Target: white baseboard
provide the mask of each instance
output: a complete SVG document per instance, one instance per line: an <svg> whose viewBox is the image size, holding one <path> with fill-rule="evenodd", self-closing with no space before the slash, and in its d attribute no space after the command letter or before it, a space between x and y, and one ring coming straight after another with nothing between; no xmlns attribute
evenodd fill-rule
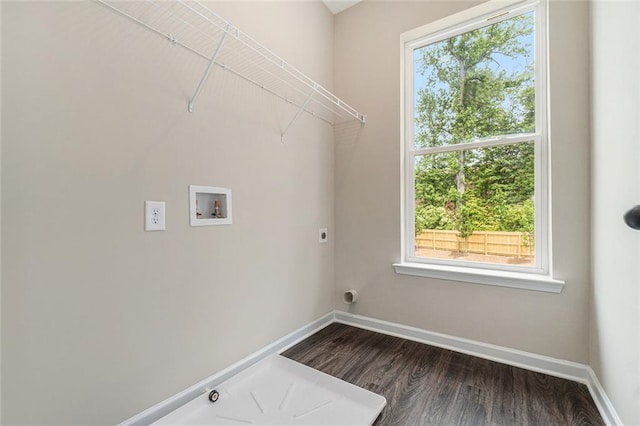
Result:
<svg viewBox="0 0 640 426"><path fill-rule="evenodd" d="M607 425L616 426L624 426L611 402L606 394L595 373L591 367L587 367L589 375L587 385L594 401L603 419Z"/></svg>
<svg viewBox="0 0 640 426"><path fill-rule="evenodd" d="M122 422L119 426L136 426L147 425L159 419L269 355L282 352L330 324L336 322L451 350L517 367L583 383L587 386L605 423L612 426L622 426L620 419L591 367L587 365L466 339L453 336L339 311L332 311L243 359L177 394Z"/></svg>
<svg viewBox="0 0 640 426"><path fill-rule="evenodd" d="M505 347L480 342L417 328L342 312L335 311L335 317L337 322L362 328L450 350L546 374L575 381L586 384L588 377L586 365L539 355Z"/></svg>
<svg viewBox="0 0 640 426"><path fill-rule="evenodd" d="M280 353L333 322L334 318L333 310L318 319L296 330L284 337L250 355L243 359L169 398L122 422L118 426L138 426L149 425L228 379L266 357L275 353Z"/></svg>
<svg viewBox="0 0 640 426"><path fill-rule="evenodd" d="M339 311L335 311L335 322L341 323L442 348L545 374L586 384L596 405L607 426L622 426L622 423L591 367L587 365L549 357L500 346L480 342L425 330Z"/></svg>

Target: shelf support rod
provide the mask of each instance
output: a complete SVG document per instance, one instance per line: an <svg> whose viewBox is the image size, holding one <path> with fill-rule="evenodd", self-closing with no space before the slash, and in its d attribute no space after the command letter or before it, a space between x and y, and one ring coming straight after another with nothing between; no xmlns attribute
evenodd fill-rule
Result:
<svg viewBox="0 0 640 426"><path fill-rule="evenodd" d="M201 79L193 95L188 104L188 110L191 114L193 111L193 106L206 80L207 80L212 68L219 53L232 26L229 24L226 29L220 40L216 49L211 58L202 78Z"/></svg>
<svg viewBox="0 0 640 426"><path fill-rule="evenodd" d="M309 94L302 105L301 106L298 111L285 129L281 134L281 140L284 140L285 135L293 124L299 117L305 109L311 99L313 95L316 91L318 86L315 84L313 89Z"/></svg>

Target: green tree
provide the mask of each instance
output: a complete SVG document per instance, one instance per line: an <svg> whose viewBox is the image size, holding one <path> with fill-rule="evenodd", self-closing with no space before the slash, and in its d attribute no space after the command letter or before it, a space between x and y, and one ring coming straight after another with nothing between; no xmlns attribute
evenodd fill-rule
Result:
<svg viewBox="0 0 640 426"><path fill-rule="evenodd" d="M416 68L423 77L424 83L417 92L415 110L415 146L419 148L452 145L504 134L529 133L535 131L535 92L531 40L533 17L527 14L481 28L417 49L414 57ZM475 230L516 230L527 233L533 221L532 197L534 190L534 147L533 142L420 156L415 167L416 229L457 229L461 237L466 238Z"/></svg>

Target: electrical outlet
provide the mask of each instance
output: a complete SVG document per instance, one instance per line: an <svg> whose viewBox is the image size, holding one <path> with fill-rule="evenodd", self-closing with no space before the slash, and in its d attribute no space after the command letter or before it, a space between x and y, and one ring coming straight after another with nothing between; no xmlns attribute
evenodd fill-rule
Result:
<svg viewBox="0 0 640 426"><path fill-rule="evenodd" d="M160 231L165 230L165 202L155 201L145 201L145 231Z"/></svg>
<svg viewBox="0 0 640 426"><path fill-rule="evenodd" d="M319 242L322 243L326 243L328 240L328 235L327 228L320 228L319 231Z"/></svg>

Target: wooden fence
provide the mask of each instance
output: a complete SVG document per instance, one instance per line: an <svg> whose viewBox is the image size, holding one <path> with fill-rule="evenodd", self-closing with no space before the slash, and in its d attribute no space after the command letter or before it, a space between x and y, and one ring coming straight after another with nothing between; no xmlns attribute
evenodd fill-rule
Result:
<svg viewBox="0 0 640 426"><path fill-rule="evenodd" d="M458 232L453 230L423 230L416 238L416 249L427 249L464 252L491 255L517 257L533 256L535 251L533 242L529 242L525 235L519 232L501 232L479 231L474 232L466 241L458 237Z"/></svg>

